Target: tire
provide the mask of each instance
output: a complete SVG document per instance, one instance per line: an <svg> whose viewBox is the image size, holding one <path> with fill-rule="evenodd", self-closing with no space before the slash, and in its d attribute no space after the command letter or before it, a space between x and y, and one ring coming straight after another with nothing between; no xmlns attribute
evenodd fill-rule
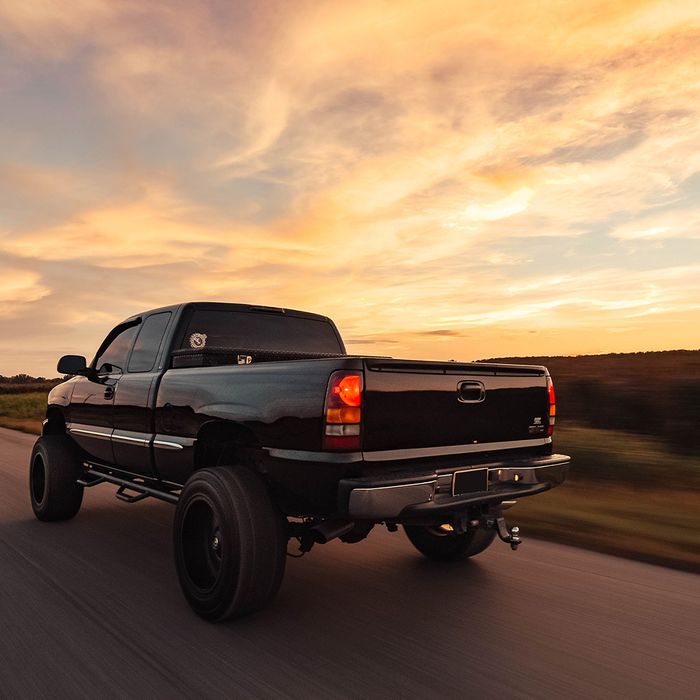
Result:
<svg viewBox="0 0 700 700"><path fill-rule="evenodd" d="M81 508L84 488L76 483L82 471L78 449L68 437L63 435L41 436L36 442L31 453L29 473L29 487L31 504L36 517L43 521L57 521L70 519L76 515Z"/></svg>
<svg viewBox="0 0 700 700"><path fill-rule="evenodd" d="M260 610L271 602L280 587L286 563L287 523L272 501L264 483L259 476L245 466L207 468L195 472L186 483L176 507L174 527L174 548L176 569L183 594L194 611L203 618L212 621L221 621Z"/></svg>
<svg viewBox="0 0 700 700"><path fill-rule="evenodd" d="M444 530L439 526L420 526L404 525L404 530L408 538L418 551L428 558L437 561L451 561L462 560L481 553L489 547L496 537L496 530L486 529L470 530L463 534L455 534Z"/></svg>

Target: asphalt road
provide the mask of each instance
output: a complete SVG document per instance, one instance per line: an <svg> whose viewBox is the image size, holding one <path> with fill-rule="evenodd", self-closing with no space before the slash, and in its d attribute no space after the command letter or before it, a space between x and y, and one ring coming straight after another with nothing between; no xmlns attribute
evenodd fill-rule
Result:
<svg viewBox="0 0 700 700"><path fill-rule="evenodd" d="M180 594L172 563L171 538L172 505L151 501L129 505L114 499L115 486L102 485L87 491L82 511L69 523L43 524L33 518L27 495L26 470L33 437L0 428L0 698L124 697L477 698L695 698L700 696L700 576L527 539L516 554L499 542L474 560L454 565L435 565L419 557L402 533L391 534L377 528L365 542L352 546L336 542L316 548L302 559L290 559L282 590L271 608L247 619L219 625L205 623L191 613Z"/></svg>

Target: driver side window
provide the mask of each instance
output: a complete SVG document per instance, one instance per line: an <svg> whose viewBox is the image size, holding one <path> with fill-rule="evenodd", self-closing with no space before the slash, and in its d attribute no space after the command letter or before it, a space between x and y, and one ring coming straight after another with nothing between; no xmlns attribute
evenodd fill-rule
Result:
<svg viewBox="0 0 700 700"><path fill-rule="evenodd" d="M99 374L119 372L125 372L127 358L139 329L139 325L132 325L119 333L97 357L94 365Z"/></svg>

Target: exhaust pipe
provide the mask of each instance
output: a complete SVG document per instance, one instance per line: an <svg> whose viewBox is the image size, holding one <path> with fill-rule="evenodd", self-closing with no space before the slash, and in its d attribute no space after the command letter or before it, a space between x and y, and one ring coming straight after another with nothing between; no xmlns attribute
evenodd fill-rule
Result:
<svg viewBox="0 0 700 700"><path fill-rule="evenodd" d="M332 521L323 521L311 526L310 531L313 535L314 541L318 543L323 544L348 533L355 527L355 523L351 521L336 520Z"/></svg>

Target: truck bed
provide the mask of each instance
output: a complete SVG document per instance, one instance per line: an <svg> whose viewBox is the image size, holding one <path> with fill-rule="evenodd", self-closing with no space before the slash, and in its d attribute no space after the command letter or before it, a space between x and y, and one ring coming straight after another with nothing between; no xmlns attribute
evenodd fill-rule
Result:
<svg viewBox="0 0 700 700"><path fill-rule="evenodd" d="M194 442L205 424L222 420L239 425L249 433L251 440L271 458L292 462L377 465L393 463L476 459L509 449L544 455L551 440L547 437L548 401L545 367L487 365L478 363L422 362L363 356L338 355L329 357L271 360L252 364L178 367L165 371L158 389L154 428L159 439L179 438L194 449ZM336 370L357 371L364 379L360 449L350 451L322 449L324 397L329 376ZM192 465L193 452L189 448L179 454L156 454L164 470L184 477Z"/></svg>

